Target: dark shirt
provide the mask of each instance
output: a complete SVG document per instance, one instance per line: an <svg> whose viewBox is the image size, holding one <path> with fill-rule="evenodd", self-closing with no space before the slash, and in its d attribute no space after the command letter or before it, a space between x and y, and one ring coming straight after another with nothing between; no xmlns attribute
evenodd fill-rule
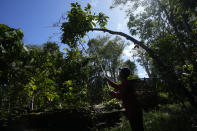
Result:
<svg viewBox="0 0 197 131"><path fill-rule="evenodd" d="M138 102L136 98L135 91L133 86L132 81L127 80L121 83L122 84L117 84L111 81L109 81L109 84L113 87L114 87L116 91L112 91L112 94L118 99L122 100L123 104L124 107L126 112L125 112L127 117L131 117L135 115L141 111L140 106L139 107Z"/></svg>

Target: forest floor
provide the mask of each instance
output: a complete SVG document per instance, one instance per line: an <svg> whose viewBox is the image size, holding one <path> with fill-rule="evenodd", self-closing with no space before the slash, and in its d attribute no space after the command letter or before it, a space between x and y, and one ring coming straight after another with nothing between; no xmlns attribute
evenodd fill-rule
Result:
<svg viewBox="0 0 197 131"><path fill-rule="evenodd" d="M23 117L24 118L14 121L8 121L8 127L5 127L4 130L9 130L10 131L18 129L18 131L24 130L25 131L44 131L63 130L67 129L74 128L78 129L79 127L87 131L87 129L93 131L132 131L128 121L124 116L123 110L115 110L107 111L101 110L105 107L100 106L96 106L93 112L90 110L62 110L55 112L54 111L50 112L33 113ZM197 111L189 105L186 105L186 108L182 108L179 104L170 104L166 105L160 105L157 108L143 112L143 116L144 124L145 131L197 131Z"/></svg>
<svg viewBox="0 0 197 131"><path fill-rule="evenodd" d="M143 118L145 131L197 131L197 111L188 105L186 109L182 109L179 104L170 104L168 105L160 105L159 109L146 112L144 110ZM102 130L104 131L132 131L128 121L124 116L121 118L121 122L120 125L112 128L106 128Z"/></svg>

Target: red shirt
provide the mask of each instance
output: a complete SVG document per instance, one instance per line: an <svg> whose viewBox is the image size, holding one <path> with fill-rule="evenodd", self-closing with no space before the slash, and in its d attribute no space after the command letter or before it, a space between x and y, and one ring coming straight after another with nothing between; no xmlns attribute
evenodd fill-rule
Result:
<svg viewBox="0 0 197 131"><path fill-rule="evenodd" d="M127 80L123 82L121 82L123 83L119 85L114 83L115 82L109 81L109 84L117 90L118 91L112 91L112 94L117 98L121 100L122 100L124 108L125 108L126 112L125 112L127 117L131 117L136 114L141 110L138 104L138 102L136 98L135 92L133 86L132 88L132 83Z"/></svg>

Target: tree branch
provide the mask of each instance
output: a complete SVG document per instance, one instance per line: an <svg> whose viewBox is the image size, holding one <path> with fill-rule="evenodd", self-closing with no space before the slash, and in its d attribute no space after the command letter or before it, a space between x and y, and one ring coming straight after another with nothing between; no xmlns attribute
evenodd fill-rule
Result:
<svg viewBox="0 0 197 131"><path fill-rule="evenodd" d="M160 67L165 68L166 68L164 64L163 63L155 53L155 52L148 47L142 42L141 42L130 36L122 32L119 32L106 29L96 28L90 29L93 31L97 31L108 32L108 33L118 35L123 37L137 45L138 45L142 48L148 53L150 57L154 59Z"/></svg>

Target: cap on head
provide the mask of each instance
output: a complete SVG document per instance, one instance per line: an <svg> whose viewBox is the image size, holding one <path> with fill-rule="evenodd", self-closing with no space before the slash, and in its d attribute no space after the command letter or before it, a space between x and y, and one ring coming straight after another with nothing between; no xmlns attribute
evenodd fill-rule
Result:
<svg viewBox="0 0 197 131"><path fill-rule="evenodd" d="M125 79L130 75L130 70L127 68L119 68L121 77Z"/></svg>

